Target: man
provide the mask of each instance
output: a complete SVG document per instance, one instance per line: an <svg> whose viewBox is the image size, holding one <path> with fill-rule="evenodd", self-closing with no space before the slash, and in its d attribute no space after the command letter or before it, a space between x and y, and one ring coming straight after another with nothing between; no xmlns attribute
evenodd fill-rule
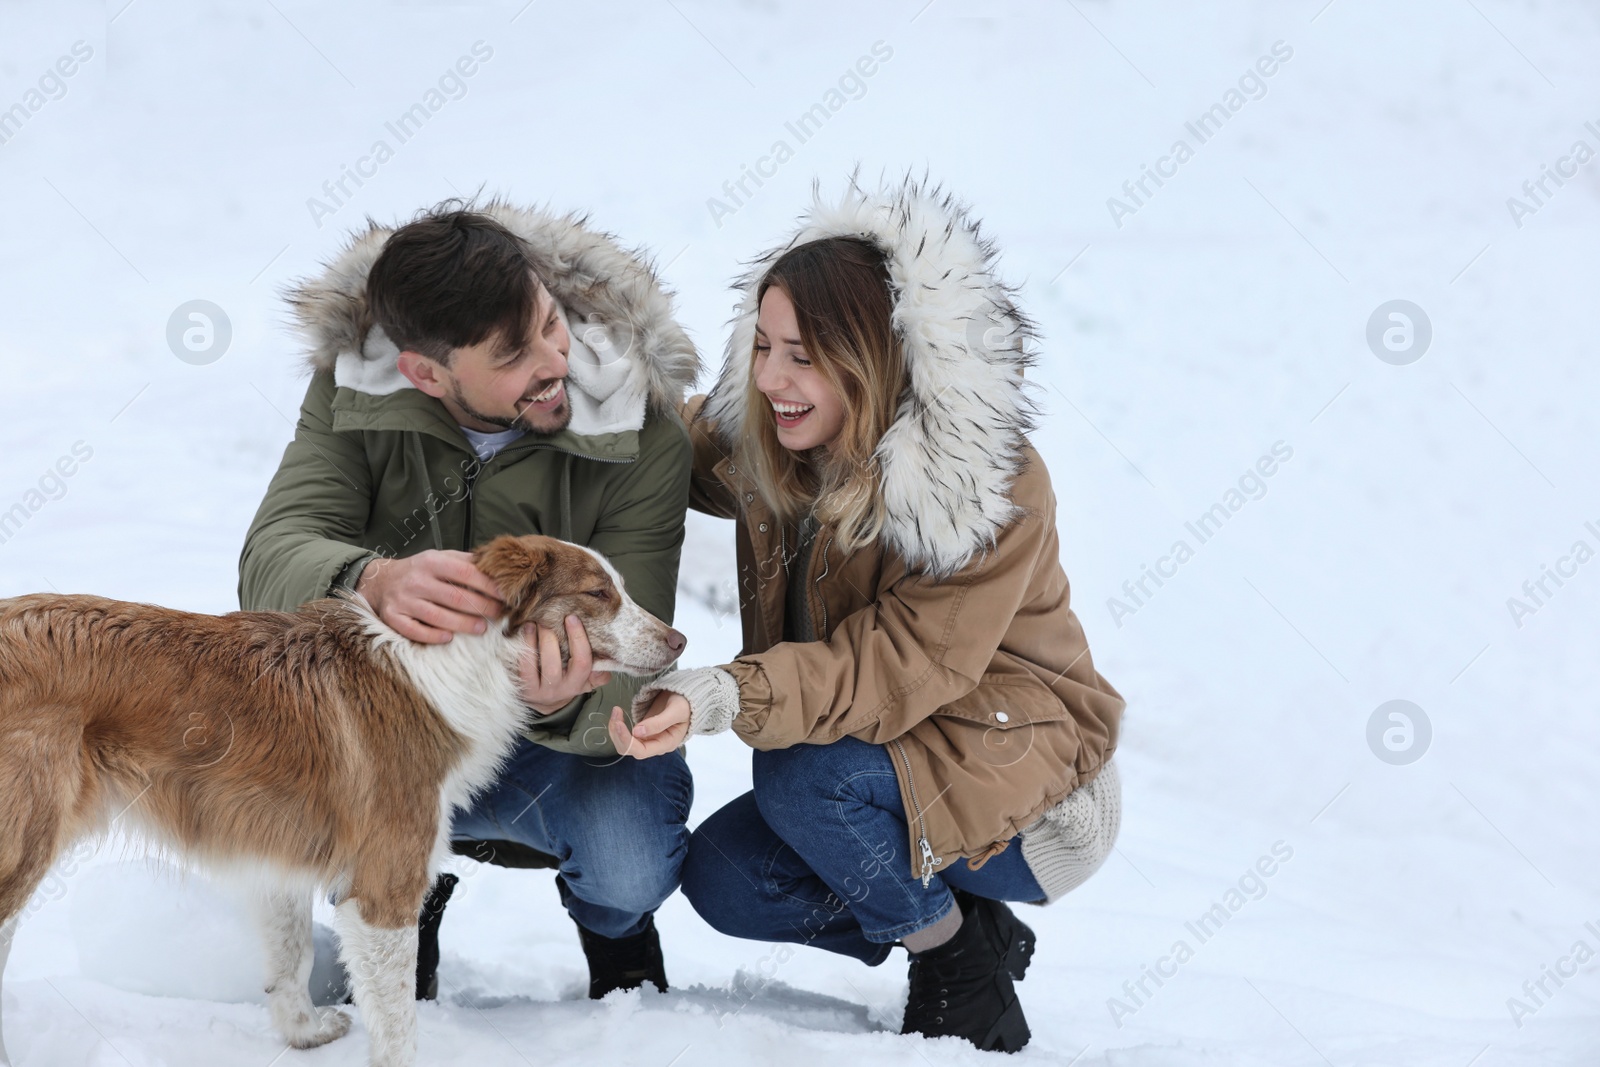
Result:
<svg viewBox="0 0 1600 1067"><path fill-rule="evenodd" d="M591 546L613 562L635 601L668 623L672 618L691 463L689 441L674 408L698 373L698 358L648 266L578 220L492 203L480 212L444 204L395 231L372 226L317 277L292 289L289 300L310 347L312 378L295 432L246 538L240 564L240 602L247 609L290 610L307 601L349 590L364 596L384 621L412 641L445 642L455 633L482 632L501 612L494 584L472 566L467 550L498 535L540 533ZM498 782L452 824L454 850L507 866L557 866L560 898L577 926L590 970L592 998L648 981L668 987L652 913L677 886L693 784L681 756L669 761L618 760L606 727L610 708L629 707L640 680L595 673L581 623L567 619L570 656L564 664L555 633L543 630L521 673L530 722ZM447 875L437 883L421 915L418 996L435 996L439 917L455 881Z"/></svg>

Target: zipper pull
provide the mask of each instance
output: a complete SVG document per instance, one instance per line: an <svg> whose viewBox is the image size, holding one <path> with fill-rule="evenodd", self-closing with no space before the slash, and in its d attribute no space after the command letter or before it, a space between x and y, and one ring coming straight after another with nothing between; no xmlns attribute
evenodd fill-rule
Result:
<svg viewBox="0 0 1600 1067"><path fill-rule="evenodd" d="M919 840L922 862L922 885L925 890L930 887L935 868L942 863L942 859L934 856L927 838L923 836Z"/></svg>

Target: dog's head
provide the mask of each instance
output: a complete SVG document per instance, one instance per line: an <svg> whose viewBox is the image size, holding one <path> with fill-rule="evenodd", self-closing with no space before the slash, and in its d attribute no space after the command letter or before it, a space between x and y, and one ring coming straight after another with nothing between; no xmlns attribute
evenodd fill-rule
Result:
<svg viewBox="0 0 1600 1067"><path fill-rule="evenodd" d="M650 675L674 663L686 646L685 636L647 612L627 596L621 576L597 551L549 537L532 535L517 537L506 535L494 539L473 551L474 564L497 585L506 607L505 624L509 633L533 622L553 630L559 637L563 659L569 654L564 619L573 614L583 622L594 657L593 669L636 675Z"/></svg>

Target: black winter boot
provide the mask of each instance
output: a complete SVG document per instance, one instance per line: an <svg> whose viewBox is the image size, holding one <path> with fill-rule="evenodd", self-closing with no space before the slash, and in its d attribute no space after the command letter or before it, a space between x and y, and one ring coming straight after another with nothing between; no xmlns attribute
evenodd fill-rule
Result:
<svg viewBox="0 0 1600 1067"><path fill-rule="evenodd" d="M652 916L646 919L645 928L635 935L615 939L602 936L575 922L590 971L589 999L601 999L613 990L638 988L646 981L653 983L660 992L667 992L668 986L658 934ZM562 904L567 907L573 894L563 877L558 874L555 879Z"/></svg>
<svg viewBox="0 0 1600 1067"><path fill-rule="evenodd" d="M968 897L960 901L964 923L948 942L920 954L911 954L909 974L910 990L901 1033L929 1036L958 1036L971 1042L981 1050L1014 1053L1026 1046L1031 1034L1015 991L1008 958L1006 934L997 926L994 910L979 904L979 898Z"/></svg>
<svg viewBox="0 0 1600 1067"><path fill-rule="evenodd" d="M1036 939L1033 930L1020 920L1004 902L978 897L958 889L952 890L964 915L974 907L988 910L994 929L999 936L995 946L1004 957L1007 970L1014 982L1023 980L1035 949Z"/></svg>
<svg viewBox="0 0 1600 1067"><path fill-rule="evenodd" d="M625 938L606 938L576 923L590 972L589 998L599 1000L614 990L639 988L648 980L661 992L667 992L668 986L658 934L651 915L641 932Z"/></svg>
<svg viewBox="0 0 1600 1067"><path fill-rule="evenodd" d="M416 1000L436 1000L438 991L437 969L440 960L439 931L445 907L459 881L456 875L444 872L437 879L425 900L419 916L416 986Z"/></svg>

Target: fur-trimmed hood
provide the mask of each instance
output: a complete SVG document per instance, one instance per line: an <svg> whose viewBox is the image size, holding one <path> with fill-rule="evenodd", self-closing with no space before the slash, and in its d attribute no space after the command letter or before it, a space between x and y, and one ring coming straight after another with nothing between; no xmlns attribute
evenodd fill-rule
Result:
<svg viewBox="0 0 1600 1067"><path fill-rule="evenodd" d="M624 250L611 235L588 228L586 217L515 207L497 200L480 208L526 242L536 270L564 311L571 335L569 393L573 406L572 431L583 435L640 429L647 410L674 411L698 375L700 363L696 350L674 318L672 302L645 255ZM377 325L361 340L367 275L394 228L370 221L317 276L293 284L286 293L296 325L310 348L306 359L314 371L332 370L339 386L379 396L414 387L396 369L397 348Z"/></svg>
<svg viewBox="0 0 1600 1067"><path fill-rule="evenodd" d="M946 577L989 548L1016 513L1009 489L1021 466L1036 413L1023 380L1037 341L1034 324L1016 307L1013 292L996 277L997 252L964 205L940 189L907 178L899 186L868 193L853 178L840 200L827 202L817 193L792 238L757 258L736 285L741 294L721 374L702 411L731 445L743 428L760 281L780 255L794 246L830 236L866 237L886 253L893 300L893 323L903 347L910 383L894 421L877 448L889 545L912 567Z"/></svg>

